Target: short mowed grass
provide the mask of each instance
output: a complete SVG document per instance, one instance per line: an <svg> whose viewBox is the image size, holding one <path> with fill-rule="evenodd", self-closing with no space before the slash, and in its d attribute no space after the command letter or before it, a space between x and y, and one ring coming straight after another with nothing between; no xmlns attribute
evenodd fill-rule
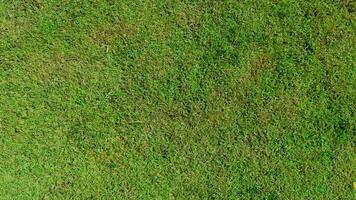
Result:
<svg viewBox="0 0 356 200"><path fill-rule="evenodd" d="M0 0L0 199L279 199L355 199L356 163L355 150L356 56L356 3L350 0L165 0Z"/></svg>

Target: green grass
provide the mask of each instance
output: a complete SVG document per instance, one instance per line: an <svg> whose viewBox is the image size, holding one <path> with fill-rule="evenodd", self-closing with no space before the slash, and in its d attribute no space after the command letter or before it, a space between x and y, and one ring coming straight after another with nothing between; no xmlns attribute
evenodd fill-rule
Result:
<svg viewBox="0 0 356 200"><path fill-rule="evenodd" d="M0 199L284 199L354 199L356 194L352 186L356 178L355 136L356 70L356 3L350 0L225 0L221 1L205 0L86 0L0 0Z"/></svg>

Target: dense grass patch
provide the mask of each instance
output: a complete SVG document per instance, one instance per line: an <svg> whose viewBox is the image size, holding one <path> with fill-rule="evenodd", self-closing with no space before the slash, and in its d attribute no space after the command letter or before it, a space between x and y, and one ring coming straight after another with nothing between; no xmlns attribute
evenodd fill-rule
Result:
<svg viewBox="0 0 356 200"><path fill-rule="evenodd" d="M283 0L226 0L220 1L204 0L150 0L140 1L90 0L86 1L70 0L63 1L51 0L0 0L0 199L351 199L356 197L352 186L355 179L355 143L356 61L355 2L347 0L311 0L305 1Z"/></svg>

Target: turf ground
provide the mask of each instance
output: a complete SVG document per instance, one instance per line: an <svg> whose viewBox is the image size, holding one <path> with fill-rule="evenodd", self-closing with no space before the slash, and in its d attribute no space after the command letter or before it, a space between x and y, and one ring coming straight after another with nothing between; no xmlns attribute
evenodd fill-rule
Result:
<svg viewBox="0 0 356 200"><path fill-rule="evenodd" d="M356 180L355 134L356 70L356 2L347 0L152 0L0 0L0 199L283 199L354 199L356 194L353 185Z"/></svg>

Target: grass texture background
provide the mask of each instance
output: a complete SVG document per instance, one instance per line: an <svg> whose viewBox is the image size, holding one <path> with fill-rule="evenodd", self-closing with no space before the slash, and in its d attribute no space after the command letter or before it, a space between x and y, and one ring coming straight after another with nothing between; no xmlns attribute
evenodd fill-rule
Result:
<svg viewBox="0 0 356 200"><path fill-rule="evenodd" d="M352 187L356 177L355 136L356 69L355 1L345 0L220 0L85 0L0 0L0 199L350 199L355 198L355 191Z"/></svg>

